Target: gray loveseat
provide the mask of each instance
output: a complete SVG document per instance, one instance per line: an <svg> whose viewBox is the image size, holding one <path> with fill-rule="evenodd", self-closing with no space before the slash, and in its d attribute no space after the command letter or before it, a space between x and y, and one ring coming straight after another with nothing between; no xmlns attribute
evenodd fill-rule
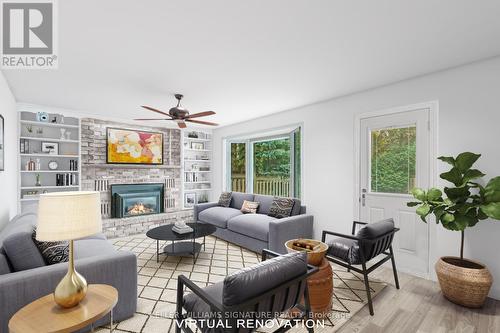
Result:
<svg viewBox="0 0 500 333"><path fill-rule="evenodd" d="M8 332L8 323L10 319L19 309L40 297L53 292L57 284L67 272L67 263L46 265L40 253L31 238L32 229L36 222L36 214L28 213L14 217L0 233L0 332ZM75 242L75 267L86 279L89 284L98 283L113 285L119 291L119 299L114 311L114 319L118 321L132 316L136 310L137 302L137 267L136 256L132 253L115 250L101 233ZM109 315L97 322L97 326L109 323Z"/></svg>
<svg viewBox="0 0 500 333"><path fill-rule="evenodd" d="M274 197L272 196L233 192L229 207L220 207L216 202L199 204L194 206L194 220L201 223L208 223L218 227L214 235L228 241L260 253L263 249L267 249L280 253L286 253L284 243L288 240L296 238L311 238L313 230L313 215L306 215L306 207L301 205L300 199L294 199L294 205L290 217L278 219L267 215L273 201ZM256 214L243 214L240 210L243 204L244 200L259 202L259 206Z"/></svg>

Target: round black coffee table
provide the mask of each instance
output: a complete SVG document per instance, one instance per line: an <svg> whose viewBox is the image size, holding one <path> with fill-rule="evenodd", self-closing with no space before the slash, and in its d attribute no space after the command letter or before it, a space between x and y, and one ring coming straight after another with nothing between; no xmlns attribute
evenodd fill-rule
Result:
<svg viewBox="0 0 500 333"><path fill-rule="evenodd" d="M205 250L205 237L212 234L216 231L216 227L210 224L196 223L187 223L187 225L193 228L193 232L183 234L179 234L173 231L172 228L174 224L165 225L154 228L147 231L146 236L156 240L157 246L157 262L159 262L159 255L161 254L159 248L159 241L171 241L172 243L164 247L163 252L165 254L175 256L193 256L195 263L202 246ZM200 238L203 237L203 243L196 242L196 238Z"/></svg>

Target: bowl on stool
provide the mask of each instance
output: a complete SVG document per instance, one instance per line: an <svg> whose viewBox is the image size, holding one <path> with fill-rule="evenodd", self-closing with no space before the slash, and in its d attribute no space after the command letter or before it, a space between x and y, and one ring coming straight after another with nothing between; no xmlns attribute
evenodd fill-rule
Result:
<svg viewBox="0 0 500 333"><path fill-rule="evenodd" d="M290 253L299 251L303 251L307 252L308 263L312 265L317 266L321 265L323 259L328 249L328 245L320 241L311 239L293 239L285 242L285 246L289 254ZM307 250L298 246L294 245L298 243L307 244L314 248L311 250Z"/></svg>

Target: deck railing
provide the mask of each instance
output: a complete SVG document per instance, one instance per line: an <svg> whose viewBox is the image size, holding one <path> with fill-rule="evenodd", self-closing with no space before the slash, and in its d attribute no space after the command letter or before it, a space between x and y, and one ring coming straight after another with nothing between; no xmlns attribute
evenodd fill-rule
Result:
<svg viewBox="0 0 500 333"><path fill-rule="evenodd" d="M258 194L270 195L286 197L290 197L290 180L286 178L278 177L266 176L268 177L256 177L254 180L253 189L253 193ZM231 178L231 187L232 191L239 192L246 192L246 180L244 175L233 175Z"/></svg>

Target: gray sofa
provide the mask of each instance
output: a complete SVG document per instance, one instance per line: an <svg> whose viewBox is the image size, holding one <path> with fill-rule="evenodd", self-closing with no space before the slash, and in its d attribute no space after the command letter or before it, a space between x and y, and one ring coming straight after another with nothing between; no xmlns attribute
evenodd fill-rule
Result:
<svg viewBox="0 0 500 333"><path fill-rule="evenodd" d="M296 238L311 238L313 230L313 215L306 215L306 207L301 205L300 199L293 199L295 202L290 217L278 219L267 215L274 198L273 196L261 195L236 192L232 192L231 202L229 207L220 207L216 202L199 204L194 206L194 220L201 223L208 223L218 227L214 235L225 240L259 253L264 249L268 249L280 253L286 253L284 243L288 240ZM240 210L244 200L259 202L257 214L243 214Z"/></svg>
<svg viewBox="0 0 500 333"><path fill-rule="evenodd" d="M31 238L32 229L36 222L36 216L33 212L14 217L0 233L0 332L8 332L8 323L10 319L19 309L42 296L52 293L58 283L67 271L67 263L46 265L40 253ZM115 250L102 233L87 238L75 241L75 267L86 279L89 284L99 283L113 285L119 291L119 299L114 311L114 319L118 321L132 316L136 310L137 302L137 265L136 256L132 253ZM102 325L109 323L109 316L107 316L96 323Z"/></svg>

